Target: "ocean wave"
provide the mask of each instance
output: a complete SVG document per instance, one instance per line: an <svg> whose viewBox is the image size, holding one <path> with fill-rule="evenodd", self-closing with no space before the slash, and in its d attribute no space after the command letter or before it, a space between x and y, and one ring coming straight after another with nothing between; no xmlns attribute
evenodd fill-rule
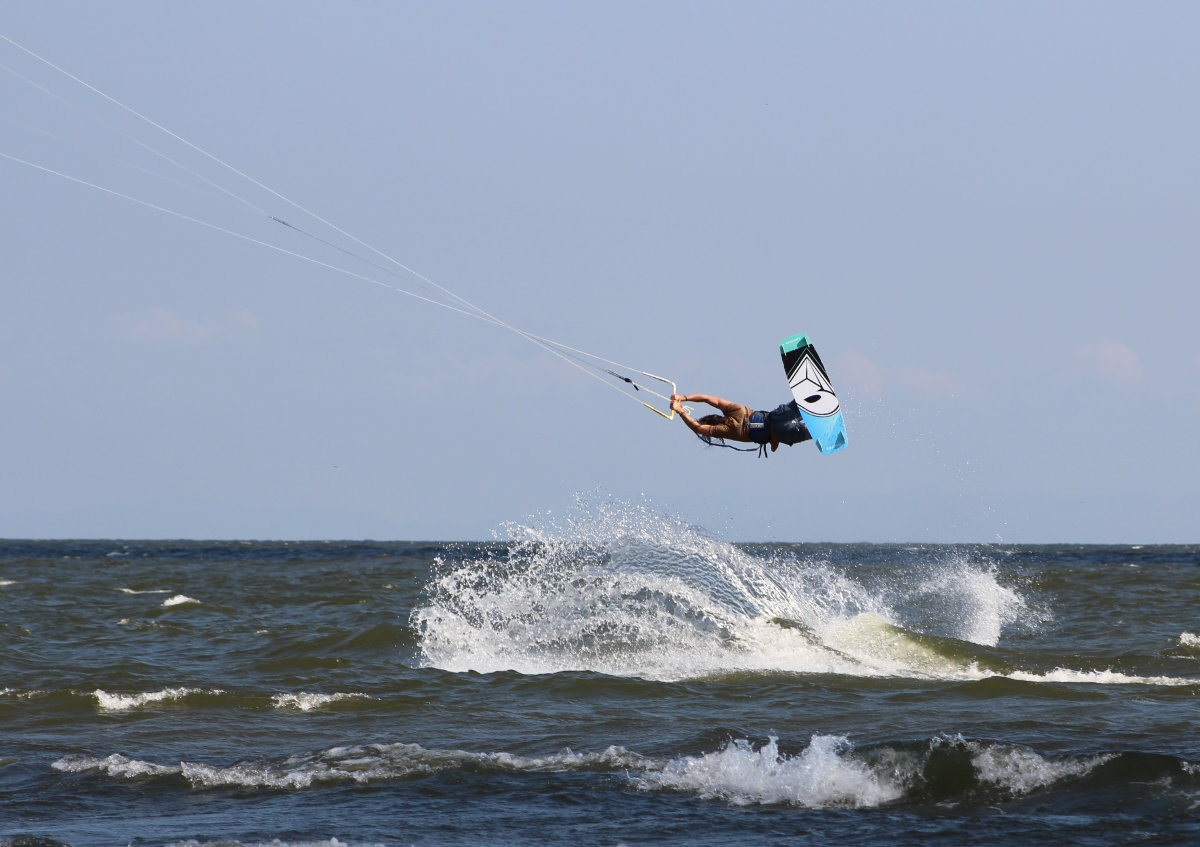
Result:
<svg viewBox="0 0 1200 847"><path fill-rule="evenodd" d="M201 601L183 594L177 594L163 601L162 606L168 608L182 605L195 604L200 604Z"/></svg>
<svg viewBox="0 0 1200 847"><path fill-rule="evenodd" d="M958 803L989 805L1089 783L1088 793L1137 791L1153 782L1157 796L1175 796L1182 802L1191 802L1200 770L1195 763L1154 753L1124 752L1077 756L1051 756L1021 745L944 735L922 742L880 744L859 749L844 736L816 734L803 747L784 746L776 736L761 742L733 737L711 752L651 758L616 745L596 752L561 751L544 755L431 749L412 742L339 747L275 759L249 760L227 765L193 762L164 765L115 754L104 757L69 755L52 764L56 771L78 774L90 773L121 780L179 780L196 790L222 788L280 791L302 791L343 784L371 784L426 778L449 772L525 774L592 773L612 776L633 789L645 792L683 793L736 806L781 805L803 808L876 808L896 805Z"/></svg>
<svg viewBox="0 0 1200 847"><path fill-rule="evenodd" d="M1120 790L1142 784L1153 773L1163 794L1174 792L1185 803L1194 788L1194 777L1186 761L1148 754L1130 753L1055 758L1020 745L968 740L960 736L938 736L923 744L903 745L886 744L859 750L844 737L813 735L808 746L795 753L782 753L775 737L758 746L744 739L732 739L718 751L675 759L661 769L633 777L636 786L642 790L683 792L736 805L787 805L805 808L872 808L890 805L964 803L986 805L1071 787L1111 766L1113 770L1103 782Z"/></svg>
<svg viewBox="0 0 1200 847"><path fill-rule="evenodd" d="M891 774L874 770L865 762L853 759L849 754L852 747L845 737L814 735L809 746L796 756L780 755L775 737L757 748L745 739L732 740L723 749L699 756L676 758L659 771L644 774L634 781L642 790L670 790L696 794L705 799L719 799L738 805L765 804L786 804L812 808L859 808L880 806L897 800L904 795L904 786Z"/></svg>
<svg viewBox="0 0 1200 847"><path fill-rule="evenodd" d="M980 782L997 786L1014 796L1022 796L1064 781L1082 778L1099 766L1111 760L1114 756L1104 755L1076 759L1052 760L1026 748L966 741L960 736L948 743L962 745L970 752L972 765Z"/></svg>
<svg viewBox="0 0 1200 847"><path fill-rule="evenodd" d="M127 711L165 702L180 701L192 696L202 694L219 695L225 693L218 689L206 691L200 689L183 687L174 687L156 691L132 694L112 693L97 688L92 694L98 703L100 709L104 711Z"/></svg>
<svg viewBox="0 0 1200 847"><path fill-rule="evenodd" d="M137 779L145 777L155 777L179 773L179 767L159 765L130 758L121 754L115 753L102 758L80 755L70 755L56 761L51 765L55 770L70 773L100 772L109 776L124 779Z"/></svg>
<svg viewBox="0 0 1200 847"><path fill-rule="evenodd" d="M1103 685L1144 685L1170 687L1195 686L1200 687L1200 679L1183 677L1151 676L1133 675L1111 670L1094 670L1090 671L1074 670L1060 667L1043 673L1015 671L1007 675L1012 679L1031 682L1072 683Z"/></svg>
<svg viewBox="0 0 1200 847"><path fill-rule="evenodd" d="M273 696L272 701L276 709L293 709L301 711L309 711L322 708L326 706L340 701L360 699L374 700L375 698L368 694L359 692L339 693L326 694L322 693L297 692L293 693L280 693Z"/></svg>
<svg viewBox="0 0 1200 847"><path fill-rule="evenodd" d="M245 761L226 766L197 762L181 762L177 765L163 765L132 759L117 753L103 758L83 755L66 756L52 764L55 770L74 773L93 772L124 780L136 780L151 777L179 777L195 788L240 788L282 790L298 790L345 783L368 784L428 776L448 771L469 769L502 772L542 773L563 771L616 772L644 767L647 760L616 746L598 753L577 753L567 750L546 756L524 756L507 752L474 753L457 750L427 749L418 744L395 743L340 747L275 759Z"/></svg>
<svg viewBox="0 0 1200 847"><path fill-rule="evenodd" d="M177 686L148 691L131 691L119 692L102 689L85 690L67 689L28 689L0 686L0 704L16 704L21 701L38 700L41 714L58 720L80 712L96 712L109 713L156 709L172 709L181 713L195 710L236 712L291 711L303 713L324 710L352 711L364 709L407 710L415 700L411 695L403 693L374 694L363 691L337 692L284 691L274 693Z"/></svg>
<svg viewBox="0 0 1200 847"><path fill-rule="evenodd" d="M1022 657L1009 653L982 650L973 644L911 631L895 625L876 615L864 613L828 626L820 632L823 644L859 662L862 675L918 677L966 682L998 677L1024 682L1099 685L1141 685L1171 687L1200 686L1200 679L1157 675L1140 675L1111 670L1083 670L1058 667L1045 671L1022 670L1013 665Z"/></svg>
<svg viewBox="0 0 1200 847"><path fill-rule="evenodd" d="M963 680L981 679L999 673L993 666L981 667L979 654L963 642L926 636L904 629L875 614L861 613L851 618L832 622L819 632L823 645L853 659L860 675L871 676L897 676Z"/></svg>

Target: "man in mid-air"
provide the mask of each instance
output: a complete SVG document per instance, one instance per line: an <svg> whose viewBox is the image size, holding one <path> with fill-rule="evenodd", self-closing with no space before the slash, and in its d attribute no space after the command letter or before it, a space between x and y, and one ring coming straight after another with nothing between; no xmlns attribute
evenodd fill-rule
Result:
<svg viewBox="0 0 1200 847"><path fill-rule="evenodd" d="M727 446L723 440L727 440L758 444L760 455L765 455L765 447L769 444L772 453L782 444L793 445L812 439L801 417L798 405L794 400L779 406L771 412L751 411L747 406L704 394L680 395L674 393L671 397L671 409L679 414L688 428L709 445ZM683 402L701 402L716 408L722 414L709 414L695 421L683 406Z"/></svg>

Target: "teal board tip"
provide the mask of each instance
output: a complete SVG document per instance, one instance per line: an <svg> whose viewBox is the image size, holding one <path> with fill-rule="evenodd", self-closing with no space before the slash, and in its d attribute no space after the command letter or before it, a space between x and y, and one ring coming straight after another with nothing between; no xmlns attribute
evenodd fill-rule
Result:
<svg viewBox="0 0 1200 847"><path fill-rule="evenodd" d="M780 342L781 352L786 353L807 346L811 346L806 334L800 333L787 338Z"/></svg>

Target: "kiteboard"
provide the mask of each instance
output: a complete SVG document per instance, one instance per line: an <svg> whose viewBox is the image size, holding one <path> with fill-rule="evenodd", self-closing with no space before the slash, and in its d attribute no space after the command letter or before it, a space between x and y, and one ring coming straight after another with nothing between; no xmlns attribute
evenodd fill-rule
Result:
<svg viewBox="0 0 1200 847"><path fill-rule="evenodd" d="M815 349L803 333L782 340L780 350L788 383L805 425L821 453L831 453L843 449L847 443L845 425L839 401L823 364Z"/></svg>

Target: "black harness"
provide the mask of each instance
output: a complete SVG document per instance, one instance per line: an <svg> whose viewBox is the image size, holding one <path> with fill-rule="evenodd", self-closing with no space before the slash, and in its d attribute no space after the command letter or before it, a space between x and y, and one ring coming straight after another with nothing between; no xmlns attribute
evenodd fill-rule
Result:
<svg viewBox="0 0 1200 847"><path fill-rule="evenodd" d="M710 446L718 446L736 450L740 452L757 452L760 458L766 458L769 454L766 446L770 443L770 427L767 412L753 411L747 423L747 434L750 440L759 446L743 448L728 444L723 441L715 441L710 437L697 434L700 439Z"/></svg>

